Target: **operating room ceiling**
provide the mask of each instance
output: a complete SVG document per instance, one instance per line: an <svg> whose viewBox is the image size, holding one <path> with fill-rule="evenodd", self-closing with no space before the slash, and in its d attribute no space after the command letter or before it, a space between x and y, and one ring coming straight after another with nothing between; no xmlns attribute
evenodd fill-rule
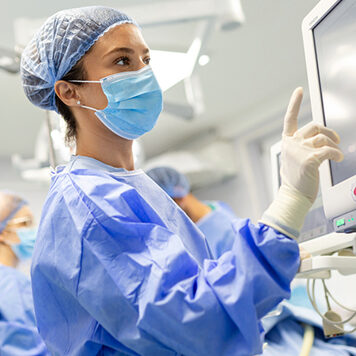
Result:
<svg viewBox="0 0 356 356"><path fill-rule="evenodd" d="M294 87L307 84L305 69L301 30L301 21L308 11L316 4L318 0L241 0L246 17L246 22L242 27L230 32L215 31L208 44L207 53L212 60L205 66L197 69L202 85L206 112L192 121L186 121L167 114L162 115L155 130L143 138L146 155L151 156L180 145L184 145L189 139L208 130L216 130L227 133L237 133L253 112L267 113L272 105L286 105L290 94ZM9 156L14 153L31 156L34 141L41 122L44 118L44 112L32 106L23 95L19 76L0 72L0 156ZM1 0L2 8L0 26L0 46L10 48L14 45L13 21L19 17L44 18L63 8L98 4L98 2L81 0L62 0L58 2L38 0L26 1ZM186 51L191 41L196 26L192 24L182 24L144 30L144 34L147 42L152 48L169 50ZM149 4L149 0L137 0L123 1L106 0L99 3L118 8L130 5ZM170 101L181 102L184 98L182 85L177 85L166 93Z"/></svg>

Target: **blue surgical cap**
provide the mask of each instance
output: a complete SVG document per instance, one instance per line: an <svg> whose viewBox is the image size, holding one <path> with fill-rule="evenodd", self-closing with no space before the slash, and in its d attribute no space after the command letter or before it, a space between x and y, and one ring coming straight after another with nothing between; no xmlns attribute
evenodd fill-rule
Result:
<svg viewBox="0 0 356 356"><path fill-rule="evenodd" d="M157 167L147 171L147 175L154 181L172 198L182 198L187 195L190 191L190 184L185 176L174 169L169 167Z"/></svg>
<svg viewBox="0 0 356 356"><path fill-rule="evenodd" d="M27 205L27 202L20 197L13 193L8 191L0 191L0 233L4 230L8 223L15 215L24 205Z"/></svg>
<svg viewBox="0 0 356 356"><path fill-rule="evenodd" d="M21 62L21 74L23 87L26 95L33 104L47 110L53 110L58 112L55 102L54 84L70 71L73 67L93 45L100 37L113 27L125 23L131 23L137 25L133 19L121 12L112 8L100 6L91 6L60 11L49 18L47 20L26 47L23 52Z"/></svg>

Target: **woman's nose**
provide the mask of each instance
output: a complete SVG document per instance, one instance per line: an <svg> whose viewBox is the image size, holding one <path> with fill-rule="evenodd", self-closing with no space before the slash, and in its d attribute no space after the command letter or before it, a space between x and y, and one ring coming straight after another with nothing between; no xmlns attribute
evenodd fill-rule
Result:
<svg viewBox="0 0 356 356"><path fill-rule="evenodd" d="M136 70L140 70L141 69L147 65L148 64L144 62L144 59L140 59L139 64L138 62Z"/></svg>

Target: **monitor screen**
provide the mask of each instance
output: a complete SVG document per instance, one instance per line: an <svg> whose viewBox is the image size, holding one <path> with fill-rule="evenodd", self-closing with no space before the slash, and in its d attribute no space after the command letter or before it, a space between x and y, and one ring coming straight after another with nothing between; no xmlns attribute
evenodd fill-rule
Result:
<svg viewBox="0 0 356 356"><path fill-rule="evenodd" d="M317 198L312 207L308 213L305 219L304 224L302 228L299 236L297 240L299 244L300 243L313 239L317 237L325 235L334 231L332 222L327 219L324 212L322 201L321 193L319 190ZM278 186L282 185L281 184L280 167L281 169L281 153L279 152L276 157L277 158L278 180Z"/></svg>
<svg viewBox="0 0 356 356"><path fill-rule="evenodd" d="M341 0L313 30L321 91L325 125L337 131L341 139L340 147L345 155L345 160L339 164L330 160L332 181L333 186L340 183L356 174L356 136L355 132L356 122L356 2L353 0Z"/></svg>

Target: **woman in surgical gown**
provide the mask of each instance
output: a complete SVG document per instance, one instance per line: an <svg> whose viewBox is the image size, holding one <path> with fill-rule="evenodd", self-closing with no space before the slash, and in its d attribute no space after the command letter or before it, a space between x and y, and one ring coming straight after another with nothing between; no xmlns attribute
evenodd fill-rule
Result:
<svg viewBox="0 0 356 356"><path fill-rule="evenodd" d="M304 141L298 138L316 134L314 125L295 136L297 114L301 99L301 89L295 92L287 115L285 131L288 157L302 152L292 167L286 165L288 171L302 167L309 169L308 180L303 175L296 180L294 172L285 175L281 196L267 211L258 225L238 219L233 223L237 237L230 251L215 260L209 254L204 237L190 220L162 190L141 171L133 169L132 140L152 129L162 108L162 93L149 64L149 50L136 23L129 17L114 9L103 7L88 7L62 11L49 18L23 52L21 70L23 87L30 101L43 109L59 111L68 124L68 139L75 138L76 154L67 165L58 167L53 171L51 186L44 206L36 243L31 272L36 317L40 333L53 355L250 355L261 352L263 341L262 317L290 294L290 284L299 266L299 248L293 238L298 234L299 222L296 226L289 217L301 220L314 199L315 178L318 166L313 158L306 162ZM325 129L324 133L331 142L322 141L323 153L311 145L308 149L321 161L327 158L341 159L342 155L336 146L338 139L333 131Z"/></svg>

